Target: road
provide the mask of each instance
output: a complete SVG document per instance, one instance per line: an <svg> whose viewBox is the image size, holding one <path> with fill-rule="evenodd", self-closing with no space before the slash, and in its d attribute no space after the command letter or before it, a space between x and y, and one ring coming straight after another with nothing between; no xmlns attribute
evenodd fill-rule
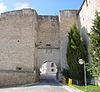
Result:
<svg viewBox="0 0 100 92"><path fill-rule="evenodd" d="M0 89L0 92L70 92L65 89L61 85L59 85L59 83L55 81L55 79L52 79L52 78L48 80L48 79L46 79L46 76L44 77L42 75L43 79L41 79L39 83L36 84L25 85L20 87L4 88L3 89ZM44 79L45 78L45 79Z"/></svg>

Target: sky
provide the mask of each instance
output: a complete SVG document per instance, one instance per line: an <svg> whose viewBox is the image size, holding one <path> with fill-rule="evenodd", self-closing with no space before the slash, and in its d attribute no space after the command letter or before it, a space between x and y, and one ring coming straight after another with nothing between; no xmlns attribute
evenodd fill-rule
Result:
<svg viewBox="0 0 100 92"><path fill-rule="evenodd" d="M36 10L39 15L58 15L59 14L59 10L69 10L73 9L71 10L75 9L73 10L79 9L83 1L84 0L0 0L0 13L2 13L8 11L17 10L25 8L31 8Z"/></svg>

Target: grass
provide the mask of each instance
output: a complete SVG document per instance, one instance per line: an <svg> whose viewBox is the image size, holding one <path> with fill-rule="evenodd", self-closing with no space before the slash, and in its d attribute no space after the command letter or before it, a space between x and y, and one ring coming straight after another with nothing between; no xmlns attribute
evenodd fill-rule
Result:
<svg viewBox="0 0 100 92"><path fill-rule="evenodd" d="M92 88L100 91L100 87L99 86L89 85L87 86L90 88Z"/></svg>
<svg viewBox="0 0 100 92"><path fill-rule="evenodd" d="M87 87L87 91L86 92L100 92L100 87L98 86L92 85L88 85ZM84 86L81 86L73 84L73 87L75 87L85 92L85 89Z"/></svg>

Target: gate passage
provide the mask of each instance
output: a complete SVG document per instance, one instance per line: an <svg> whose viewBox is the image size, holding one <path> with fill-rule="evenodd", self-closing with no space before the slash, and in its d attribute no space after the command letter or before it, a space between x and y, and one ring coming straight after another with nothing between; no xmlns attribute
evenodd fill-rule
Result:
<svg viewBox="0 0 100 92"><path fill-rule="evenodd" d="M43 79L47 80L45 79L50 80L56 80L57 67L56 64L50 61L47 61L45 62L44 63L41 67L40 70L40 79L44 80Z"/></svg>

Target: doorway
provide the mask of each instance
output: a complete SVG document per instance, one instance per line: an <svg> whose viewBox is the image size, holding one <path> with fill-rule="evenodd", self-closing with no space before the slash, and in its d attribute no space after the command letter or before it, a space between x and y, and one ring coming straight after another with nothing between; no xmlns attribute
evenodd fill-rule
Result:
<svg viewBox="0 0 100 92"><path fill-rule="evenodd" d="M41 80L44 81L53 81L57 79L56 74L57 76L57 67L55 63L51 61L45 61L41 67L40 70L40 82Z"/></svg>

